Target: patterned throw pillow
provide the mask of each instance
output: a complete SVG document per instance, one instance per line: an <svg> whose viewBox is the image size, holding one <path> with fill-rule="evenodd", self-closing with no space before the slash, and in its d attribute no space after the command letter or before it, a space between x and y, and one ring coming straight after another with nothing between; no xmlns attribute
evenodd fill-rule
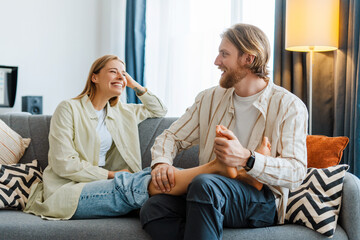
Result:
<svg viewBox="0 0 360 240"><path fill-rule="evenodd" d="M4 165L6 164L0 165L0 208L15 208L20 210L24 208L27 202L30 191L30 187L35 183L42 181L42 173L37 160L33 160L32 163L22 164Z"/></svg>
<svg viewBox="0 0 360 240"><path fill-rule="evenodd" d="M1 120L0 121L0 164L13 164L18 163L18 162L23 155L27 147L29 146L30 142L30 138L23 138L9 127Z"/></svg>
<svg viewBox="0 0 360 240"><path fill-rule="evenodd" d="M341 204L343 184L345 173L348 170L349 166L344 164L322 169L308 168L307 175L302 184L296 189L290 191L289 196L285 219L287 223L294 223L303 225L320 233L328 237L332 237L335 231L336 226Z"/></svg>

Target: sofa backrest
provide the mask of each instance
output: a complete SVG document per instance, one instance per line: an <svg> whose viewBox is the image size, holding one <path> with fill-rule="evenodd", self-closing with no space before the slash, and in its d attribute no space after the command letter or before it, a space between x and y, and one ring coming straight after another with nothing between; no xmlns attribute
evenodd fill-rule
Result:
<svg viewBox="0 0 360 240"><path fill-rule="evenodd" d="M10 114L6 114L0 115L0 119L4 121L7 125L24 138L31 138L31 142L24 155L21 159L19 163L28 163L35 159L39 161L40 165L44 170L48 163L48 153L49 147L48 138L51 116L47 115L31 115L24 113L12 113ZM155 118L153 119L148 119L139 124L139 133L143 168L148 167L151 161L151 154L150 150L154 142L155 138L171 125L177 118ZM198 165L198 148L197 146L182 152L175 158L174 163L175 166L185 168L192 167Z"/></svg>
<svg viewBox="0 0 360 240"><path fill-rule="evenodd" d="M29 146L26 150L23 157L20 159L20 163L26 163L30 162L36 158L43 170L47 166L48 152L49 147L48 140L49 129L51 116L45 115L32 115L24 113L12 113L8 114L0 115L0 119L4 121L8 126L24 138L31 138L31 142Z"/></svg>
<svg viewBox="0 0 360 240"><path fill-rule="evenodd" d="M155 138L159 135L173 123L177 118L154 118L152 119L148 119L139 124L139 132L141 151L142 160L142 164L143 168L148 167L151 161L151 154L150 150L154 142ZM187 168L191 167L198 166L199 162L198 157L198 145L184 151L180 152L174 160L174 166L183 168Z"/></svg>

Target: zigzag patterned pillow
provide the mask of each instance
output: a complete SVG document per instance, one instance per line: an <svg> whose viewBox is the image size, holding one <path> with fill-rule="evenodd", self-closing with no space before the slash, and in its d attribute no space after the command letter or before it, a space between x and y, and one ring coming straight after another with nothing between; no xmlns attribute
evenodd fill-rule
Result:
<svg viewBox="0 0 360 240"><path fill-rule="evenodd" d="M302 184L296 189L290 191L289 196L285 219L286 223L294 223L303 225L320 233L328 237L332 237L335 231L336 226L341 204L343 184L345 173L349 167L348 165L339 165L322 169L308 168L307 175Z"/></svg>
<svg viewBox="0 0 360 240"><path fill-rule="evenodd" d="M15 208L20 210L24 208L27 202L30 191L30 187L35 183L42 181L42 173L37 160L33 160L32 163L22 164L4 165L6 164L0 165L0 208Z"/></svg>

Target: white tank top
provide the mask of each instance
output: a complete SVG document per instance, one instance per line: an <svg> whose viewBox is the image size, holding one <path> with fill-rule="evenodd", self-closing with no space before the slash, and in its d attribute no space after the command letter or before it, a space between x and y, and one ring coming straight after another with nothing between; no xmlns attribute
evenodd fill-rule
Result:
<svg viewBox="0 0 360 240"><path fill-rule="evenodd" d="M112 138L106 126L105 120L106 114L105 108L101 110L95 110L96 113L98 117L98 123L96 129L97 132L100 138L101 143L100 146L99 160L98 165L100 166L104 166L105 164L106 154L109 149L110 149L112 142Z"/></svg>

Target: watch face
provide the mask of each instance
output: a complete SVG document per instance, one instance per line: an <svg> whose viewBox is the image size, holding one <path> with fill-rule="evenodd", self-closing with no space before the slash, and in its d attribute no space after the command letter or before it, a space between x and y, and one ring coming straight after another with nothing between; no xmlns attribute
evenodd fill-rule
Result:
<svg viewBox="0 0 360 240"><path fill-rule="evenodd" d="M245 168L246 171L248 171L252 169L255 161L255 156L253 151L251 151L251 155L247 161Z"/></svg>

